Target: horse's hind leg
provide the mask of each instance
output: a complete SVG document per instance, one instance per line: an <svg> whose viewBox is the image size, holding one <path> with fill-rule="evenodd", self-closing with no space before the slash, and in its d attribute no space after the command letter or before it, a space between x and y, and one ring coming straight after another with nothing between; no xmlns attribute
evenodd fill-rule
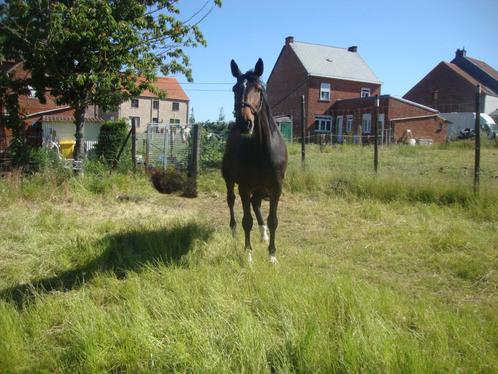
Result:
<svg viewBox="0 0 498 374"><path fill-rule="evenodd" d="M265 242L268 243L269 241L268 233L268 229L263 219L261 212L261 207L262 195L258 193L254 193L254 194L251 200L252 206L258 223L260 234L260 236L261 242Z"/></svg>
<svg viewBox="0 0 498 374"><path fill-rule="evenodd" d="M231 229L232 235L235 239L236 231L236 223L234 209L235 198L234 187L234 182L232 181L226 181L227 193L227 203L229 208L230 214L230 222L229 224Z"/></svg>

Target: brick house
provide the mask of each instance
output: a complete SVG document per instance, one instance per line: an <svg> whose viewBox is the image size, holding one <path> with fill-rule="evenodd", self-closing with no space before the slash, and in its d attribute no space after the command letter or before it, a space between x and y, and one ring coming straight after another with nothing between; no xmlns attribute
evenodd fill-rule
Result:
<svg viewBox="0 0 498 374"><path fill-rule="evenodd" d="M457 49L454 59L450 62L441 62L435 67L402 97L406 99L410 100L438 109L441 113L456 112L475 112L475 88L477 84L481 84L482 100L481 112L488 114L498 109L498 72L489 65L482 61L468 56L465 49Z"/></svg>
<svg viewBox="0 0 498 374"><path fill-rule="evenodd" d="M171 77L159 77L154 84L156 88L167 92L166 99L161 99L155 94L147 90L137 97L122 103L116 112L100 112L100 116L106 119L114 119L123 118L127 120L131 123L134 122L138 133L145 132L148 123L175 124L180 124L184 125L188 123L189 99L181 86L175 78Z"/></svg>
<svg viewBox="0 0 498 374"><path fill-rule="evenodd" d="M387 95L380 96L381 82L361 57L356 46L345 48L340 48L294 41L294 37L287 37L276 63L269 77L267 85L269 101L274 116L278 122L282 118L293 123L294 137L301 137L301 116L300 99L303 94L305 98L305 135L315 142L317 137L340 143L347 141L358 143L369 143L373 141L373 125L375 110L375 95L380 95L379 141L386 143L406 141L407 134L422 141L442 143L446 141L447 126L443 118L438 116L438 111L411 101Z"/></svg>
<svg viewBox="0 0 498 374"><path fill-rule="evenodd" d="M378 95L381 89L381 82L361 57L358 52L357 47L341 48L294 41L294 37L287 37L284 45L268 79L267 88L270 106L275 117L287 117L293 120L293 134L300 134L301 115L300 104L301 96L304 95L306 104L305 113L306 135L323 132L330 132L331 122L330 115L334 104L339 100Z"/></svg>
<svg viewBox="0 0 498 374"><path fill-rule="evenodd" d="M379 99L378 140L380 144L403 143L411 139L423 144L441 143L446 143L448 131L448 124L439 114L437 110L405 99L389 95L381 95ZM335 138L338 142L367 143L373 142L373 121L375 121L375 97L370 97L341 100L335 103L332 112L333 120L332 133L339 135Z"/></svg>

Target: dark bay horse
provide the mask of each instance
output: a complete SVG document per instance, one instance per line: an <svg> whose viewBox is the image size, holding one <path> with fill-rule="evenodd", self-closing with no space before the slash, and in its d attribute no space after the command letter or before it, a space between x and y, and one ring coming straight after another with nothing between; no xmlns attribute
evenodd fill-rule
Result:
<svg viewBox="0 0 498 374"><path fill-rule="evenodd" d="M269 214L267 221L270 235L269 240L269 249L270 262L276 263L275 233L278 225L277 209L282 190L282 185L287 165L288 156L284 140L272 117L264 85L260 79L263 72L263 61L259 58L254 69L242 74L234 60L231 61L231 72L238 82L233 86L234 98L234 111L236 123L231 129L226 145L222 166L222 174L227 187L227 201L230 212L230 226L234 235L236 226L234 207L235 198L234 185L237 184L243 208L243 215L242 224L245 235L245 247L249 252L249 261L252 261L252 251L250 237L253 221L251 213L251 204L259 226L262 241L268 242L268 230L261 213L261 203L263 199L269 198L270 205Z"/></svg>

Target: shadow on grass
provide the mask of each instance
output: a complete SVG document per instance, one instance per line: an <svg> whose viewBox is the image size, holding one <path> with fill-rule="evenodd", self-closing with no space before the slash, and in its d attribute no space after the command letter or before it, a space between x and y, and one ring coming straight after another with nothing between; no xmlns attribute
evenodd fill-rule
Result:
<svg viewBox="0 0 498 374"><path fill-rule="evenodd" d="M156 265L161 263L168 265L186 265L184 256L192 250L196 240L208 240L213 230L207 226L194 223L188 223L184 225L166 229L149 231L138 231L138 230L110 235L100 241L95 245L104 247L102 254L82 266L68 270L49 278L36 280L27 284L21 284L0 291L0 299L13 303L19 308L32 301L36 295L49 293L55 291L67 291L77 289L90 280L99 273L112 271L119 278L125 278L128 271L137 271L145 265ZM82 250L86 249L83 245Z"/></svg>

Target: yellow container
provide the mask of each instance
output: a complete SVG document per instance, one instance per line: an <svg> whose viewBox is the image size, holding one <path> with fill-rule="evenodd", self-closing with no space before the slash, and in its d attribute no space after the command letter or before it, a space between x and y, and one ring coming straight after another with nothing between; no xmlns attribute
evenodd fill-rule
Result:
<svg viewBox="0 0 498 374"><path fill-rule="evenodd" d="M62 155L66 158L73 158L74 149L76 141L72 140L61 140L60 142L59 140L60 151Z"/></svg>

